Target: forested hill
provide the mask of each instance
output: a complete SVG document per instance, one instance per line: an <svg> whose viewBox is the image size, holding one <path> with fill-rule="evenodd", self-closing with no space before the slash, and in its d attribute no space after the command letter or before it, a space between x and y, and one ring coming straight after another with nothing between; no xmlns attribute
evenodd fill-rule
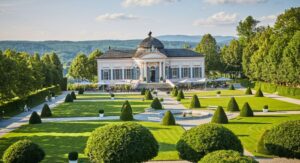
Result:
<svg viewBox="0 0 300 163"><path fill-rule="evenodd" d="M43 54L47 52L56 52L60 59L65 64L71 61L77 53L81 52L85 54L90 54L93 50L98 49L102 51L106 51L110 47L118 49L135 49L142 40L107 40L85 41L0 41L0 50L4 51L4 50L8 48L13 49L17 51L24 51L30 53L35 53ZM187 36L185 39L186 40L176 41L173 40L180 40L182 37L182 35L174 35L170 42L170 37L166 38L167 37L162 36L162 41L166 48L182 48L186 44L190 45L193 48L199 43L192 40L186 39L188 37L190 38L192 36ZM221 47L225 42L220 42ZM199 39L200 41L200 36Z"/></svg>

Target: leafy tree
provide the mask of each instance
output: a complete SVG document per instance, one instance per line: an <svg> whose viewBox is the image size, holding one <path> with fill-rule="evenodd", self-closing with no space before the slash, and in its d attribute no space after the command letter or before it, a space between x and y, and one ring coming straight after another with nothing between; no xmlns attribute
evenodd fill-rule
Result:
<svg viewBox="0 0 300 163"><path fill-rule="evenodd" d="M91 80L93 80L97 75L97 63L96 58L102 55L103 53L98 49L94 50L88 57L89 64L90 68L89 68L91 75L90 81Z"/></svg>
<svg viewBox="0 0 300 163"><path fill-rule="evenodd" d="M68 74L72 77L76 79L81 79L79 80L87 79L91 79L91 74L89 68L89 63L88 59L85 54L79 53L73 60L70 67Z"/></svg>
<svg viewBox="0 0 300 163"><path fill-rule="evenodd" d="M288 35L289 38L293 37L294 33L300 30L300 7L293 7L287 10L283 13L278 16L274 26L274 29L277 31L279 31Z"/></svg>
<svg viewBox="0 0 300 163"><path fill-rule="evenodd" d="M36 89L41 89L43 86L45 78L44 76L43 67L44 66L40 59L40 58L39 54L36 53L30 57L29 62L29 68L31 69L33 77L34 78L32 83Z"/></svg>
<svg viewBox="0 0 300 163"><path fill-rule="evenodd" d="M49 56L54 69L53 68L53 73L55 77L54 78L55 82L53 83L58 84L62 84L63 78L63 67L56 53L51 53Z"/></svg>
<svg viewBox="0 0 300 163"><path fill-rule="evenodd" d="M238 36L240 36L240 40L241 39L243 43L245 43L250 40L250 38L254 36L256 31L257 31L257 27L256 27L259 22L259 21L254 19L252 16L248 16L244 21L240 21L237 27Z"/></svg>

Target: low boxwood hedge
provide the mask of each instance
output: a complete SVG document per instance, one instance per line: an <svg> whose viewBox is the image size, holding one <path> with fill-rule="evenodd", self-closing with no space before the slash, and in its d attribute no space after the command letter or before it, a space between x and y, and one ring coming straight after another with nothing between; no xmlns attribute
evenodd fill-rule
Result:
<svg viewBox="0 0 300 163"><path fill-rule="evenodd" d="M251 157L247 156L244 156L240 153L236 151L230 150L220 150L216 151L209 153L202 158L199 163L258 163L258 161L257 161Z"/></svg>

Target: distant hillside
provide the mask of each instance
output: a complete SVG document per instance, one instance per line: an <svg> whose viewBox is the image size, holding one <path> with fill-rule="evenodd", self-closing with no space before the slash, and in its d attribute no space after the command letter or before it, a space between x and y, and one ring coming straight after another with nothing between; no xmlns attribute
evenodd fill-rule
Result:
<svg viewBox="0 0 300 163"><path fill-rule="evenodd" d="M14 49L18 51L24 51L32 54L35 53L43 54L47 52L56 52L64 64L68 64L74 57L77 53L81 52L85 54L90 54L93 50L98 49L105 51L110 47L118 49L135 49L142 40L98 40L96 41L0 41L0 50L4 51L6 48ZM162 41L166 48L183 48L184 44L189 44L193 49L199 42L202 36L195 36L173 35L166 35L156 37ZM224 42L229 43L227 42L234 38L230 36L223 37L225 36L217 36L216 38L219 45L224 45Z"/></svg>

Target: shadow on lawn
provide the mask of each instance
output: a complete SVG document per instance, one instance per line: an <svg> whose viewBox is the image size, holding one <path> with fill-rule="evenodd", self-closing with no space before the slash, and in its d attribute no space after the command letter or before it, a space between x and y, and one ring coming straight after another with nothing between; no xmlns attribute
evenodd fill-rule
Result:
<svg viewBox="0 0 300 163"><path fill-rule="evenodd" d="M172 151L176 151L176 142L175 144L165 143L159 143L159 152L165 152Z"/></svg>
<svg viewBox="0 0 300 163"><path fill-rule="evenodd" d="M272 124L272 123L258 122L230 122L227 124Z"/></svg>

